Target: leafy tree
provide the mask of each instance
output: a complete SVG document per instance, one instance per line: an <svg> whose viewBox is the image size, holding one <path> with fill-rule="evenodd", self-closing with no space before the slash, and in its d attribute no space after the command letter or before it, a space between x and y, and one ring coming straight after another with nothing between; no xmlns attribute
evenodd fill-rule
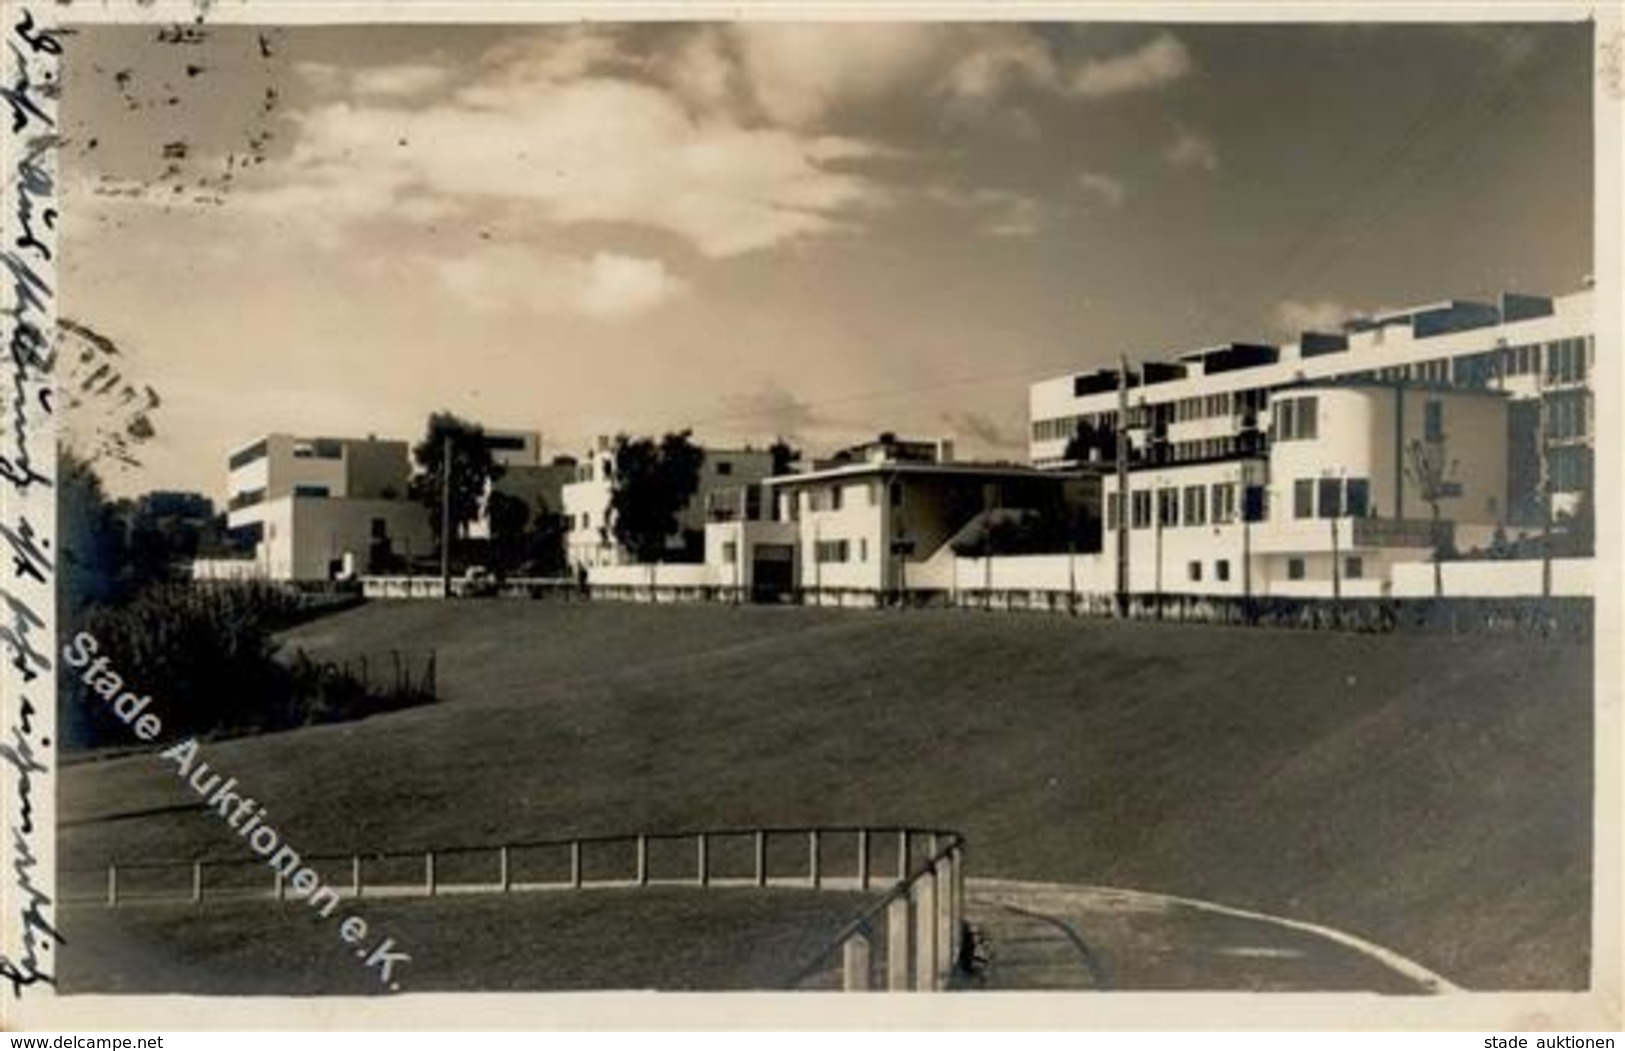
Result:
<svg viewBox="0 0 1625 1051"><path fill-rule="evenodd" d="M113 504L108 500L102 482L89 462L63 447L58 452L58 566L59 598L69 616L91 605L115 601L122 593L121 572L126 556L124 530Z"/></svg>
<svg viewBox="0 0 1625 1051"><path fill-rule="evenodd" d="M479 424L464 420L449 412L436 412L429 417L424 439L413 448L413 457L420 470L410 482L410 496L429 510L432 531L439 543L441 529L443 464L448 437L451 447L450 492L450 520L454 539L464 537L470 524L477 519L489 484L501 476L503 468L494 461Z"/></svg>
<svg viewBox="0 0 1625 1051"><path fill-rule="evenodd" d="M666 434L663 439L616 437L609 515L609 532L640 563L652 563L665 559L668 540L679 533L679 515L696 493L704 454L692 441L690 430Z"/></svg>
<svg viewBox="0 0 1625 1051"><path fill-rule="evenodd" d="M802 455L801 451L796 449L783 437L779 437L768 447L771 458L771 477L779 477L793 473L793 465Z"/></svg>
<svg viewBox="0 0 1625 1051"><path fill-rule="evenodd" d="M524 500L509 493L494 490L487 499L486 510L490 533L490 553L493 567L497 572L507 574L518 569L526 557L527 528L531 522L531 510Z"/></svg>

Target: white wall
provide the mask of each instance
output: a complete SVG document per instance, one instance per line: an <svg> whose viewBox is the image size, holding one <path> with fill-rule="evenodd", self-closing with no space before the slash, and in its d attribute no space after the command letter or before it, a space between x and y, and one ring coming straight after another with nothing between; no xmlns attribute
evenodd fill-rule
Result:
<svg viewBox="0 0 1625 1051"><path fill-rule="evenodd" d="M365 572L374 519L383 519L395 554L416 556L436 550L428 513L422 505L406 501L301 498L287 497L265 504L265 536L256 557L269 578L283 580L329 580L331 563L352 557L358 571Z"/></svg>
<svg viewBox="0 0 1625 1051"><path fill-rule="evenodd" d="M1445 562L1441 566L1445 596L1457 597L1492 597L1537 596L1542 594L1542 562L1538 560ZM1594 561L1589 559L1557 559L1552 561L1552 594L1559 596L1589 596L1594 594ZM1393 566L1393 592L1396 597L1428 597L1434 594L1434 565L1430 562L1416 561Z"/></svg>

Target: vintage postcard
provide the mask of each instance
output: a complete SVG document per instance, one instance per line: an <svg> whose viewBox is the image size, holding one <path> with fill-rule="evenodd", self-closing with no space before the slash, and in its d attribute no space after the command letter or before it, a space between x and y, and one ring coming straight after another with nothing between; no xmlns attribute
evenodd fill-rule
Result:
<svg viewBox="0 0 1625 1051"><path fill-rule="evenodd" d="M1620 1025L1620 11L1610 4L1219 8L1183 6L714 7L5 1L5 425L0 425L4 1025L8 1028L1332 1028L1592 1030Z"/></svg>

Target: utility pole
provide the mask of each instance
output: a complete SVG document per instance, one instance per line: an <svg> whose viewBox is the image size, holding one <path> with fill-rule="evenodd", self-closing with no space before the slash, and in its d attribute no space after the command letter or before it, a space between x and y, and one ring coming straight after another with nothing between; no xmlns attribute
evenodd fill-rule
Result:
<svg viewBox="0 0 1625 1051"><path fill-rule="evenodd" d="M1552 584L1552 556L1551 551L1553 516L1553 491L1550 464L1551 447L1549 438L1550 416L1545 386L1551 364L1548 354L1543 354L1536 375L1536 385L1539 411L1538 416L1539 481L1542 522L1542 598L1550 599Z"/></svg>
<svg viewBox="0 0 1625 1051"><path fill-rule="evenodd" d="M451 598L450 580L451 576L450 562L451 526L451 489L453 442L450 430L443 434L442 458L441 499L441 567L442 598Z"/></svg>
<svg viewBox="0 0 1625 1051"><path fill-rule="evenodd" d="M1116 543L1117 567L1116 583L1118 616L1126 618L1129 614L1130 562L1129 534L1130 498L1129 486L1128 399L1128 365L1126 355L1121 355L1118 379L1118 403L1115 450L1118 508Z"/></svg>

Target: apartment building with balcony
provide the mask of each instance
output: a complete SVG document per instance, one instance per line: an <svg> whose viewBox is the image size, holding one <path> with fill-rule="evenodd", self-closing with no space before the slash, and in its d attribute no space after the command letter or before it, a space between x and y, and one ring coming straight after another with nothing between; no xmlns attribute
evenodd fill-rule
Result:
<svg viewBox="0 0 1625 1051"><path fill-rule="evenodd" d="M1235 455L1137 463L1128 470L1127 520L1116 474L1105 476L1106 553L1115 554L1119 524L1126 524L1129 590L1136 593L1275 596L1368 597L1384 595L1394 564L1429 561L1439 545L1486 550L1505 527L1508 469L1505 440L1511 399L1504 393L1369 382L1303 383L1276 391L1270 404L1267 447Z"/></svg>
<svg viewBox="0 0 1625 1051"><path fill-rule="evenodd" d="M1594 416L1590 378L1595 362L1592 289L1557 297L1506 293L1495 303L1452 300L1348 320L1337 332L1308 332L1289 345L1230 343L1147 361L1052 378L1032 385L1029 398L1031 462L1046 467L1112 463L1123 402L1135 464L1223 463L1267 453L1275 421L1270 405L1278 395L1308 383L1380 383L1439 391L1500 392L1508 401L1505 447L1508 492L1500 515L1508 528L1538 528L1548 512L1542 494L1549 485L1552 513L1571 512L1592 483Z"/></svg>

